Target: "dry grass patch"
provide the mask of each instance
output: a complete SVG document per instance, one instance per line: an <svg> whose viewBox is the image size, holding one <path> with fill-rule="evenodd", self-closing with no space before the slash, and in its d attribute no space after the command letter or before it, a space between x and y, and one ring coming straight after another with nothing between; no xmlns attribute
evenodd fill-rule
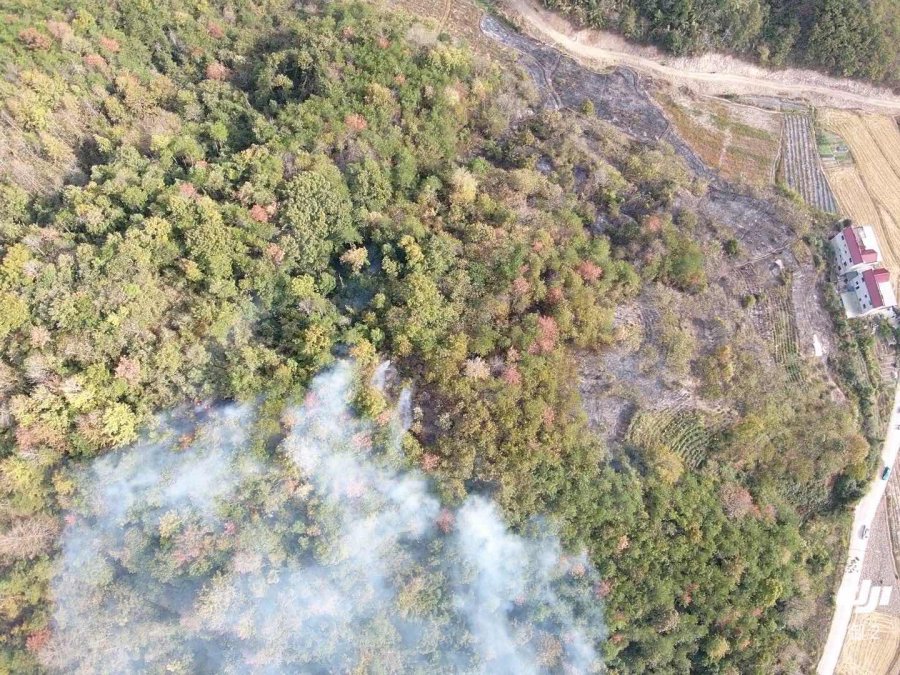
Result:
<svg viewBox="0 0 900 675"><path fill-rule="evenodd" d="M781 126L780 115L707 97L691 96L682 92L657 93L656 98L663 108L676 131L704 161L707 165L719 171L727 179L759 186L772 183L774 176L774 168L779 149Z"/></svg>
<svg viewBox="0 0 900 675"><path fill-rule="evenodd" d="M374 3L394 8L398 8L424 21L432 23L438 31L444 31L466 42L478 50L485 50L495 48L494 44L484 36L480 28L480 23L483 12L475 3L468 0L384 0Z"/></svg>

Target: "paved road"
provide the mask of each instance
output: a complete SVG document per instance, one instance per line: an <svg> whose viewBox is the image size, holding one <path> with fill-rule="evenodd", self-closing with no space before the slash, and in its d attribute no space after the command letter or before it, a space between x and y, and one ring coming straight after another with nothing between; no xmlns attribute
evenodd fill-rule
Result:
<svg viewBox="0 0 900 675"><path fill-rule="evenodd" d="M871 485L869 491L856 506L850 541L847 566L835 599L835 611L823 653L817 668L818 675L832 675L837 665L851 619L860 583L867 541L861 538L860 534L864 526L871 528L876 513L886 491L887 481L881 480L880 471ZM897 456L900 443L900 431L896 428L900 421L900 383L896 390L891 417L881 455L882 465L893 466Z"/></svg>
<svg viewBox="0 0 900 675"><path fill-rule="evenodd" d="M585 58L608 65L625 66L679 84L694 85L714 94L768 94L787 98L806 97L818 103L839 107L861 108L890 115L900 114L900 96L854 81L834 78L810 71L786 70L767 70L731 59L727 62L732 72L712 72L701 69L690 69L683 60L673 59L661 54L653 58L625 45L599 44L585 38L591 31L577 31L559 16L537 5L534 0L505 0L504 5L522 20L526 32L575 56Z"/></svg>

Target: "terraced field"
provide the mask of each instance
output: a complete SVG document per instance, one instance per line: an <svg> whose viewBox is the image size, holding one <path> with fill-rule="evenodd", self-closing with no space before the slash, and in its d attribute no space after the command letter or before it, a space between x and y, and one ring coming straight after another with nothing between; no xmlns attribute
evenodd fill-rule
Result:
<svg viewBox="0 0 900 675"><path fill-rule="evenodd" d="M662 445L667 447L681 458L687 468L698 469L704 462L712 435L703 416L694 411L677 407L658 411L647 411L638 413L632 421L625 439L629 443L641 448L646 448Z"/></svg>
<svg viewBox="0 0 900 675"><path fill-rule="evenodd" d="M799 194L805 202L823 211L837 213L837 203L827 181L820 162L815 136L809 116L804 114L785 114L784 119L784 132L782 148L782 163L785 179L790 188Z"/></svg>
<svg viewBox="0 0 900 675"><path fill-rule="evenodd" d="M860 115L844 111L829 110L822 113L821 122L826 130L841 137L850 149L854 166L837 168L828 171L828 178L833 188L842 213L859 224L870 224L875 228L887 268L891 271L896 290L900 291L900 131L895 120L889 117L874 115Z"/></svg>
<svg viewBox="0 0 900 675"><path fill-rule="evenodd" d="M802 380L800 364L799 335L795 320L795 313L790 293L790 280L785 286L777 287L770 290L766 300L766 318L771 331L770 337L775 361L785 367L793 381L798 382Z"/></svg>

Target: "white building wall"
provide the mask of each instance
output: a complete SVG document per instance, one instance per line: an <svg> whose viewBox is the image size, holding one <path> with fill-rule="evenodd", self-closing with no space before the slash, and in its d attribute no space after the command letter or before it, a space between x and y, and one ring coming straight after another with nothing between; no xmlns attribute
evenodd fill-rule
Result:
<svg viewBox="0 0 900 675"><path fill-rule="evenodd" d="M861 273L857 273L855 277L850 280L848 287L853 289L857 297L861 312L864 314L872 311L872 301L869 295L867 287Z"/></svg>
<svg viewBox="0 0 900 675"><path fill-rule="evenodd" d="M845 274L855 269L850 256L849 248L844 237L843 231L830 240L834 253L838 274Z"/></svg>

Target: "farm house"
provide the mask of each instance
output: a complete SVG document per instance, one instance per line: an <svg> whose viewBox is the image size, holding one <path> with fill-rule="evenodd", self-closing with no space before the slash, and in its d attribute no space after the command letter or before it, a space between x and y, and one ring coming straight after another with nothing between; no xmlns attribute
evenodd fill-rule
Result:
<svg viewBox="0 0 900 675"><path fill-rule="evenodd" d="M888 270L881 266L883 258L879 244L873 228L867 225L859 226L848 225L831 239L831 246L834 253L839 290L846 314L850 318L878 315L893 317L896 299Z"/></svg>
<svg viewBox="0 0 900 675"><path fill-rule="evenodd" d="M884 268L869 268L851 271L846 277L847 286L842 298L848 317L861 317L879 314L892 315L896 300L890 277L889 271Z"/></svg>
<svg viewBox="0 0 900 675"><path fill-rule="evenodd" d="M835 255L835 260L838 274L841 275L868 267L882 262L882 256L873 227L867 226L847 226L831 239L831 245Z"/></svg>

